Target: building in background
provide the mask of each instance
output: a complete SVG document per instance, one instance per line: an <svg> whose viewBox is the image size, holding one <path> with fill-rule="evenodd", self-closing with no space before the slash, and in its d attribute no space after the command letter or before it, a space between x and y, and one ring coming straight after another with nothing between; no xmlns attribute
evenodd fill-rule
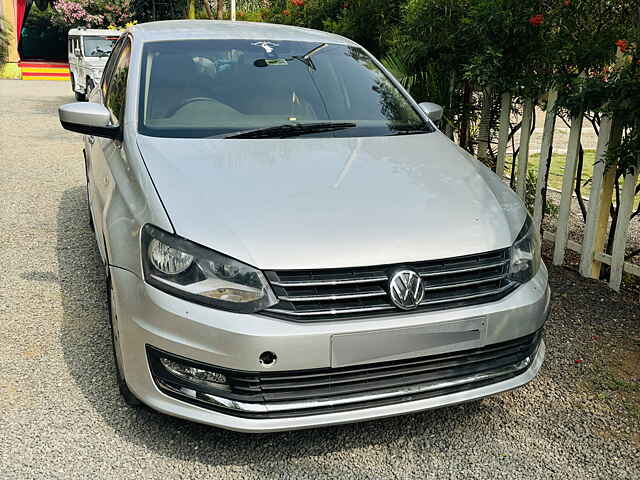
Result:
<svg viewBox="0 0 640 480"><path fill-rule="evenodd" d="M66 55L66 33L63 27L51 23L49 6L53 4L53 0L0 0L0 14L4 19L5 25L8 29L8 50L7 63L0 67L0 78L35 80L43 79L50 80L69 80L69 70Z"/></svg>
<svg viewBox="0 0 640 480"><path fill-rule="evenodd" d="M7 78L20 78L21 76L19 65L20 57L18 51L18 46L20 39L20 35L23 23L26 16L28 0L0 0L0 16L3 17L8 29L8 54L7 63L0 68L0 77Z"/></svg>

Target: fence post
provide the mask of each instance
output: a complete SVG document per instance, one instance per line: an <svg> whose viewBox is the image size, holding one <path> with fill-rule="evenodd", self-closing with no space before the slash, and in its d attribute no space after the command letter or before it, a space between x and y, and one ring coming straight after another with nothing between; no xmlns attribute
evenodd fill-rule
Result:
<svg viewBox="0 0 640 480"><path fill-rule="evenodd" d="M567 244L569 229L569 220L575 179L577 166L577 160L581 136L583 117L582 110L579 114L571 117L571 125L564 171L561 196L555 241L553 260L553 265L562 265L564 261L565 251Z"/></svg>
<svg viewBox="0 0 640 480"><path fill-rule="evenodd" d="M498 145L496 169L496 174L502 179L504 175L504 170L510 123L510 118L512 95L508 92L504 92L501 97L501 109L499 123Z"/></svg>
<svg viewBox="0 0 640 480"><path fill-rule="evenodd" d="M622 279L622 275L624 266L624 259L628 228L633 207L636 186L638 179L638 168L633 167L631 172L627 173L625 176L618 213L611 257L611 269L609 285L614 290L619 291Z"/></svg>
<svg viewBox="0 0 640 480"><path fill-rule="evenodd" d="M547 165L553 140L556 116L555 106L558 96L558 92L555 88L548 92L547 107L543 132L539 162L538 175L536 187L533 218L534 224L534 228L540 232L542 220L544 215L543 208L543 191L546 190Z"/></svg>
<svg viewBox="0 0 640 480"><path fill-rule="evenodd" d="M532 119L535 102L533 98L528 98L525 101L521 131L518 158L518 170L516 188L517 193L524 201L526 193L526 185L528 161Z"/></svg>
<svg viewBox="0 0 640 480"><path fill-rule="evenodd" d="M603 250L608 223L609 212L615 179L616 167L607 168L606 161L606 153L611 142L615 141L612 129L612 119L605 115L601 120L596 153L596 160L593 168L592 183L584 235L579 269L582 276L589 278L599 278L601 266L601 262L595 259L595 253Z"/></svg>

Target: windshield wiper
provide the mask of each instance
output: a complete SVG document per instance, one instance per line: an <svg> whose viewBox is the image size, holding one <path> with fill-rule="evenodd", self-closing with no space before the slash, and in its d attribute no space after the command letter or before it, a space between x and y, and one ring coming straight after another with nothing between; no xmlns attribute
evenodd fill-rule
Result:
<svg viewBox="0 0 640 480"><path fill-rule="evenodd" d="M223 138L245 138L249 139L264 138L282 138L299 136L309 134L327 132L341 130L356 127L356 124L347 122L339 123L336 122L332 123L329 122L325 123L300 123L286 124L244 131L225 136Z"/></svg>
<svg viewBox="0 0 640 480"><path fill-rule="evenodd" d="M409 135L413 134L430 133L434 131L429 125L425 124L423 125L417 125L419 126L411 125L404 125L392 126L388 127L394 132L390 135Z"/></svg>
<svg viewBox="0 0 640 480"><path fill-rule="evenodd" d="M302 56L292 56L291 59L299 60L304 63L312 70L316 71L317 69L315 64L311 58L314 55L319 51L323 49L329 45L326 43L324 43L310 50Z"/></svg>

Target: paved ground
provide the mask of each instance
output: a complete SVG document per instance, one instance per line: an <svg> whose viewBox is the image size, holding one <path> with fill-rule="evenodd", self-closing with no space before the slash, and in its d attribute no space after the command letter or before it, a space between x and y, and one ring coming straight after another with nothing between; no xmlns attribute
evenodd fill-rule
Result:
<svg viewBox="0 0 640 480"><path fill-rule="evenodd" d="M0 479L56 478L376 478L482 478L637 479L640 468L640 406L638 385L640 357L640 303L610 292L600 283L585 281L565 269L552 269L554 311L547 328L548 358L541 376L525 388L472 404L386 420L324 429L256 436L229 433L125 406L116 392L109 341L101 267L87 222L80 137L60 130L56 116L57 105L73 100L67 83L0 81Z"/></svg>

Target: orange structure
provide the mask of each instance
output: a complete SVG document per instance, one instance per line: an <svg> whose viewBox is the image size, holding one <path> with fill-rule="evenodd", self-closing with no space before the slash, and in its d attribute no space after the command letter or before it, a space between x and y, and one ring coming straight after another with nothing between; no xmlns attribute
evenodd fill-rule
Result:
<svg viewBox="0 0 640 480"><path fill-rule="evenodd" d="M19 37L23 22L26 9L27 0L0 0L0 15L3 19L5 23L5 27L8 27L8 61L0 70L0 77L9 78L20 78L21 76L19 65L20 58L18 52Z"/></svg>
<svg viewBox="0 0 640 480"><path fill-rule="evenodd" d="M69 80L69 74L68 63L34 61L22 62L21 61L18 49L22 27L29 9L30 0L0 0L0 17L2 17L9 32L8 41L8 62L4 65L0 67L0 78L28 79ZM39 0L38 5L46 8L47 0Z"/></svg>

